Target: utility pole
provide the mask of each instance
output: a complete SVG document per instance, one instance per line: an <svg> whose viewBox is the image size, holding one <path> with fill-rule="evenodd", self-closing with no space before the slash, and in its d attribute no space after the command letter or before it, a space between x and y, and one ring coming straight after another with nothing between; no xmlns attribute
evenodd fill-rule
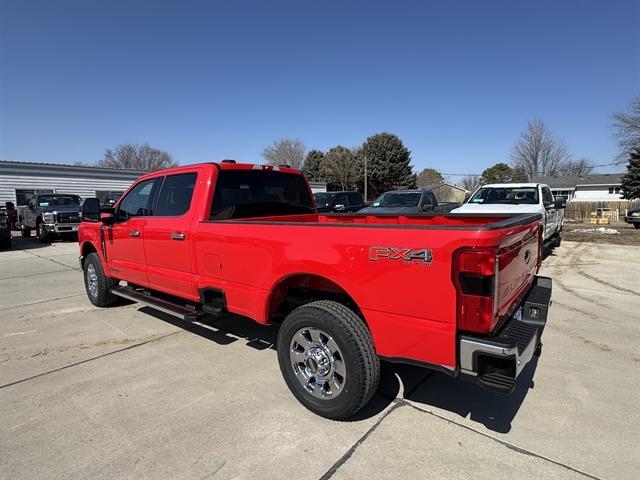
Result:
<svg viewBox="0 0 640 480"><path fill-rule="evenodd" d="M368 189L367 182L367 157L365 154L364 159L364 201L367 202L367 193Z"/></svg>

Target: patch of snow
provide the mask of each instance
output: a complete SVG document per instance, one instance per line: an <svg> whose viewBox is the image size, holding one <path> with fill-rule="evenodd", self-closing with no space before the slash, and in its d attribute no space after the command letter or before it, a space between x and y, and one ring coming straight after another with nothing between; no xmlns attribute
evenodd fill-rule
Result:
<svg viewBox="0 0 640 480"><path fill-rule="evenodd" d="M620 232L614 229L604 227L600 227L598 228L586 228L576 229L572 230L572 233L585 233L606 234L619 234Z"/></svg>

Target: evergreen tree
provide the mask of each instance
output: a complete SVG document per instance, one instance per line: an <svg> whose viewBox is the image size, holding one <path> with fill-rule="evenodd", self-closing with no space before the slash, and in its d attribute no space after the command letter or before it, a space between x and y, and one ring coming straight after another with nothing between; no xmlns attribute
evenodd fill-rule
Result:
<svg viewBox="0 0 640 480"><path fill-rule="evenodd" d="M318 181L322 179L321 168L324 156L324 154L322 151L313 149L309 151L306 156L303 164L302 171L308 180L313 181Z"/></svg>
<svg viewBox="0 0 640 480"><path fill-rule="evenodd" d="M627 173L623 176L621 184L623 198L631 200L631 199L640 198L640 146L631 151L629 163L627 167Z"/></svg>
<svg viewBox="0 0 640 480"><path fill-rule="evenodd" d="M482 184L506 183L510 183L514 181L514 170L505 163L498 163L484 170L482 174Z"/></svg>
<svg viewBox="0 0 640 480"><path fill-rule="evenodd" d="M366 157L367 167L368 193L369 198L374 198L386 191L401 188L416 188L416 176L412 171L410 152L396 135L388 133L379 133L367 138L357 156ZM359 183L363 184L363 172L358 179Z"/></svg>

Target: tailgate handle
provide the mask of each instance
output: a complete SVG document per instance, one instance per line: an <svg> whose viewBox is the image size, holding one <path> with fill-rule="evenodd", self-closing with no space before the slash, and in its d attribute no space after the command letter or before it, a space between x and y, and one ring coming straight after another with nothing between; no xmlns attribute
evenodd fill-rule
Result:
<svg viewBox="0 0 640 480"><path fill-rule="evenodd" d="M178 232L176 233L172 233L168 236L173 240L185 240L186 236L184 233Z"/></svg>
<svg viewBox="0 0 640 480"><path fill-rule="evenodd" d="M141 236L141 232L138 230L132 230L134 231L130 231L129 234L132 237L139 237Z"/></svg>

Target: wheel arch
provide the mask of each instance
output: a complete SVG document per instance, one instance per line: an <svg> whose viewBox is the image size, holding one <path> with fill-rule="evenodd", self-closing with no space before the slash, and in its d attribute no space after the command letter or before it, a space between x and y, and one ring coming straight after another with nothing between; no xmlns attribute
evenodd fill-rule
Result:
<svg viewBox="0 0 640 480"><path fill-rule="evenodd" d="M265 309L265 319L267 323L278 323L291 311L299 306L319 300L331 300L336 301L351 309L361 318L369 330L370 328L358 304L352 295L341 285L325 276L312 273L299 272L289 274L279 279L272 287L267 298Z"/></svg>
<svg viewBox="0 0 640 480"><path fill-rule="evenodd" d="M96 253L100 258L100 255L98 251L93 243L89 241L84 241L86 242L83 242L80 249L81 261L81 267L84 267L84 262L87 256L92 253Z"/></svg>

